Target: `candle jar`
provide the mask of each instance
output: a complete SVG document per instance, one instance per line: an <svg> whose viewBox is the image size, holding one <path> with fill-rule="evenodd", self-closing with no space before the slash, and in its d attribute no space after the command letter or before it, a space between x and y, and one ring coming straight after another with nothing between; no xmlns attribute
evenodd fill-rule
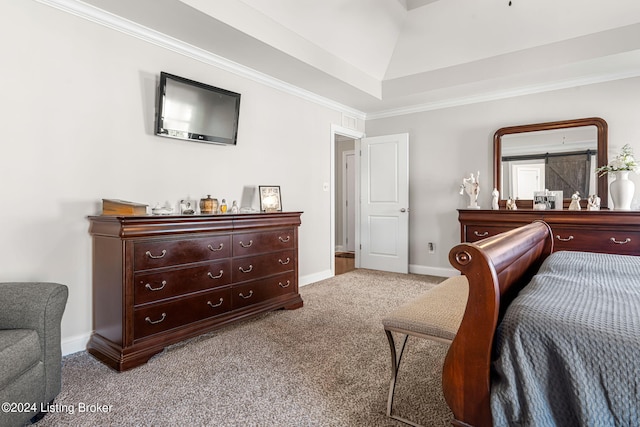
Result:
<svg viewBox="0 0 640 427"><path fill-rule="evenodd" d="M207 198L204 198L200 200L200 210L201 214L213 214L217 213L218 205L218 200L215 198L211 198L211 196L207 194Z"/></svg>

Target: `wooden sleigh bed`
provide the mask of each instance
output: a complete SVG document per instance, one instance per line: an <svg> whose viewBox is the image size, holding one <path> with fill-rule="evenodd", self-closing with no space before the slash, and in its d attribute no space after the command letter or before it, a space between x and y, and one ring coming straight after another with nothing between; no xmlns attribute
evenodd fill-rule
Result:
<svg viewBox="0 0 640 427"><path fill-rule="evenodd" d="M451 264L465 275L469 282L469 297L463 320L447 354L443 369L443 394L454 415L453 425L461 426L540 425L606 425L640 425L640 362L636 362L640 337L639 291L634 290L640 282L640 257L576 252L553 252L553 241L550 227L542 221L536 222L475 243L464 243L456 246L448 253ZM593 300L603 301L604 307L595 307L596 312L604 312L605 324L611 318L624 328L618 340L618 332L599 334L604 342L596 343L596 352L573 362L573 351L587 343L592 348L591 339L582 336L583 326L527 325L535 322L518 315L526 325L512 328L504 325L512 317L512 311L524 306L527 312L531 292L545 286L553 292L563 287L563 280L569 283L565 287L584 294L574 304L563 301L559 317L573 310L589 309ZM503 411L504 417L496 419L497 388L495 379L507 368L495 364L512 352L501 347L509 329L526 329L530 326L541 329L542 338L517 337L514 352L517 364L531 353L534 360L515 368L514 394L505 393L508 408ZM590 265L607 272L605 278L596 278L596 294L589 294ZM559 332L567 333L568 349L564 351L553 336ZM564 263L577 259L588 266L563 268L565 264L551 264L558 258ZM626 276L616 279L612 286L608 277L618 264ZM539 374L543 376L533 388L540 386L541 390L520 390L531 386L529 378ZM609 293L618 294L621 306L610 307ZM576 317L589 323L592 313L577 312ZM546 387L543 383L557 381L563 381L560 387ZM592 388L589 396L574 396ZM562 279L561 270L567 270L567 279ZM589 324L586 329L601 327L596 321L594 326ZM599 390L600 384L614 389ZM519 369L530 370L519 376ZM626 349L615 362L621 348ZM608 363L615 364L616 369L609 369ZM541 400L542 404L536 408L536 400ZM519 354L516 347L525 347ZM557 415L558 410L570 413ZM550 305L558 298L552 296ZM519 411L528 415L512 414ZM547 307L541 310L547 315ZM533 348L525 348L530 342Z"/></svg>

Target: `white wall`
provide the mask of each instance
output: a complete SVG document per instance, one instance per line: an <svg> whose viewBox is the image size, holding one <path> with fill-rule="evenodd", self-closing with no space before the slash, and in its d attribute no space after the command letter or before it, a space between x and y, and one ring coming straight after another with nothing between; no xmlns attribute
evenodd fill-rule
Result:
<svg viewBox="0 0 640 427"><path fill-rule="evenodd" d="M0 281L54 281L68 284L71 293L62 324L64 353L83 349L92 327L91 246L86 216L99 213L101 198L120 198L151 204L207 195L239 201L244 185L281 185L284 210L304 210L300 232L300 271L302 284L330 275L330 193L322 190L323 183L330 183L331 125L341 123L341 112L329 109L35 2L0 0L4 18L0 31L2 95L0 105L0 196L1 204ZM603 117L609 123L610 157L627 142L640 154L639 78L367 122L367 136L409 132L411 148L411 214L410 261L413 272L444 275L453 273L446 258L449 249L460 240L456 209L466 206L465 196L458 195L460 180L471 172L481 170L480 204L489 207L492 170L491 135L502 126L595 116ZM222 147L155 137L152 133L156 79L162 70L242 93L238 147ZM427 254L426 242L436 243L436 254ZM632 177L640 190L640 178Z"/></svg>
<svg viewBox="0 0 640 427"><path fill-rule="evenodd" d="M0 104L1 136L0 173L1 211L0 281L53 281L67 284L71 292L62 323L63 351L67 353L83 349L92 329L91 244L87 216L100 213L101 198L118 198L151 204L177 201L188 196L198 199L209 194L215 197L240 200L243 186L280 185L284 210L304 211L300 233L299 263L301 284L330 275L330 193L323 191L322 184L330 182L330 155L331 123L340 124L341 113L238 76L36 2L2 1L3 24L0 29L2 95ZM155 85L161 70L242 93L238 144L235 148L161 138L153 135Z"/></svg>
<svg viewBox="0 0 640 427"><path fill-rule="evenodd" d="M629 143L634 149L636 154L640 156L640 104L637 99L640 94L640 77L557 91L383 119L366 121L367 136L410 132L410 271L432 274L454 273L448 261L448 251L461 239L456 209L463 208L468 204L468 197L458 193L462 178L479 170L481 190L479 200L482 208L490 208L493 183L493 154L492 141L495 131L505 126L592 117L600 117L607 121L609 129L609 159L613 158L624 144ZM636 197L631 207L637 209L640 204L640 176L635 175L630 178L636 182ZM436 242L436 254L428 254L427 242Z"/></svg>

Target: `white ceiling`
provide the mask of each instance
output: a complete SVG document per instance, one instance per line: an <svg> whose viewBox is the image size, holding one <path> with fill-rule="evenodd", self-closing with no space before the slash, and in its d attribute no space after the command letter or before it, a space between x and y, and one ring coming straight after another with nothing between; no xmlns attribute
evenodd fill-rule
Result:
<svg viewBox="0 0 640 427"><path fill-rule="evenodd" d="M375 117L529 93L640 75L640 0L512 0L511 7L508 0L122 0L83 0L89 4L282 81Z"/></svg>

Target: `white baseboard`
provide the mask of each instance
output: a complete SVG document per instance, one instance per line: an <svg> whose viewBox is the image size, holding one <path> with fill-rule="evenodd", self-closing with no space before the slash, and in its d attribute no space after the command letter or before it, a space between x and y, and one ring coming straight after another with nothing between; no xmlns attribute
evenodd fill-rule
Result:
<svg viewBox="0 0 640 427"><path fill-rule="evenodd" d="M80 351L84 351L91 335L91 333L87 333L85 334L77 335L69 338L63 339L61 344L63 356L75 353Z"/></svg>
<svg viewBox="0 0 640 427"><path fill-rule="evenodd" d="M333 277L331 270L327 270L309 275L299 277L299 286L303 286L323 280Z"/></svg>
<svg viewBox="0 0 640 427"><path fill-rule="evenodd" d="M91 331L87 333L67 338L62 340L61 345L62 355L64 356L86 350L86 347L91 335ZM331 269L306 276L299 277L299 286L303 286L332 277Z"/></svg>
<svg viewBox="0 0 640 427"><path fill-rule="evenodd" d="M433 267L417 265L409 265L409 272L415 274L425 275L429 275L441 277L451 277L456 276L461 274L458 270L451 268L447 268Z"/></svg>
<svg viewBox="0 0 640 427"><path fill-rule="evenodd" d="M61 344L63 356L86 350L87 344L91 335L91 331L89 333L77 335L66 339L63 339ZM450 277L458 275L458 271L454 269L449 269L414 265L410 265L409 268L410 273L443 277ZM304 286L310 284L333 277L331 270L326 270L320 272L299 277L299 286Z"/></svg>

